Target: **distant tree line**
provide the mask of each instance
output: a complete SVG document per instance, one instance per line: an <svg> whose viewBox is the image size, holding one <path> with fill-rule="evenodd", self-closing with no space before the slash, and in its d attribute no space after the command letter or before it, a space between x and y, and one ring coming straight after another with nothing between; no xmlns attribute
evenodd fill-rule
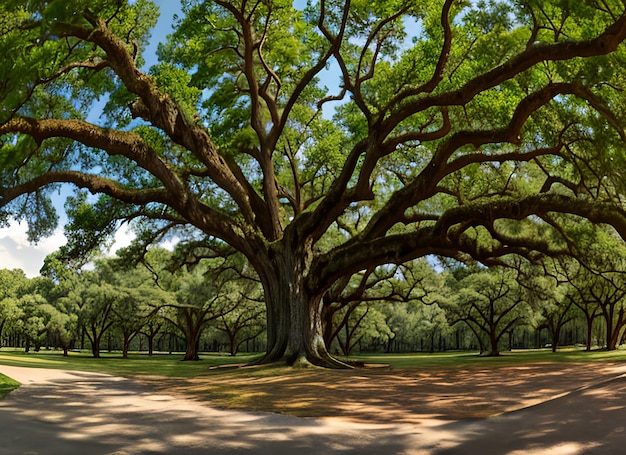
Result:
<svg viewBox="0 0 626 455"><path fill-rule="evenodd" d="M562 344L613 350L626 340L626 247L610 230L599 228L576 234L575 226L570 235L578 235L577 243L585 248L585 260L575 260L568 256L548 258L533 262L518 258L487 266L470 262L465 263L432 257L415 260L404 264L375 267L338 281L322 300L322 317L324 341L334 353L346 356L359 352L389 352L477 350L486 355L497 355L503 350L551 347L555 352ZM198 360L201 351L262 352L266 349L266 318L262 289L255 273L240 255L232 254L200 259L154 247L141 256L121 250L119 257L94 260L88 267L70 266L63 258L63 251L48 256L40 277L28 279L21 270L0 270L0 338L3 346L21 347L27 351L49 348L90 350L95 358L104 350L119 350L125 358L130 351L184 352L183 360Z"/></svg>

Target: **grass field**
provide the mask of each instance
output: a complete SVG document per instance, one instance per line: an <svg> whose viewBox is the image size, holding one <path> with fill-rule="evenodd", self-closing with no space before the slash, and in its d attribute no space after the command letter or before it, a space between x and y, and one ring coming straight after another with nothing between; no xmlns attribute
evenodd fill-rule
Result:
<svg viewBox="0 0 626 455"><path fill-rule="evenodd" d="M137 378L162 390L170 390L208 400L219 407L265 411L307 416L324 415L345 412L336 407L345 402L361 402L365 409L376 409L377 404L369 401L385 399L402 410L408 396L415 397L411 403L430 402L437 393L447 396L458 392L436 390L431 394L428 387L441 385L441 378L447 378L444 382L459 386L465 381L479 381L466 386L472 398L477 387L487 384L510 384L510 372L515 371L515 384L541 380L547 370L551 383L528 386L530 391L522 390L517 395L524 396L536 388L549 389L558 376L556 383L565 385L576 380L579 374L592 375L606 367L626 362L626 350L586 352L576 348L565 348L556 353L545 350L534 350L507 352L498 357L482 357L475 353L461 352L357 355L353 359L369 365L383 365L387 368L371 368L351 370L295 369L279 364L240 369L215 367L246 364L258 358L259 354L232 357L225 354L203 353L199 362L181 362L182 353L148 355L144 353L131 353L128 359L123 359L120 353L103 353L100 359L93 359L89 352L71 352L68 357L63 357L61 352L47 351L27 353L5 349L0 351L0 364L16 366L90 371ZM0 375L0 398L19 385ZM582 372L570 377L566 375L568 371ZM476 370L476 375L467 375L467 370ZM362 391L366 396L358 396Z"/></svg>
<svg viewBox="0 0 626 455"><path fill-rule="evenodd" d="M626 361L626 350L607 351L599 350L586 351L576 348L564 348L555 353L548 349L532 350L522 350L503 353L496 357L484 357L472 352L459 352L453 351L437 353L377 354L356 356L367 364L385 363L396 369L412 369L417 368L421 369L436 368L458 368L500 366L510 366L529 363L546 362L590 362L613 361Z"/></svg>
<svg viewBox="0 0 626 455"><path fill-rule="evenodd" d="M246 364L258 358L259 354L246 354L233 357L225 354L213 353L203 353L199 362L181 362L182 354L178 353L173 354L161 353L150 356L144 353L131 353L127 359L123 359L120 353L103 353L101 358L95 359L87 352L71 352L67 358L57 351L45 351L25 353L21 351L13 351L6 349L0 351L0 364L17 366L89 371L123 376L152 375L171 377L191 378L208 372L213 367L231 365ZM383 364L395 369L426 369L511 366L522 364L544 362L581 362L626 361L626 350L608 351L592 351L588 352L573 348L565 348L556 353L546 350L530 350L507 352L497 357L481 357L477 353L462 352L389 354L379 354L359 355L352 358L368 364ZM274 366L266 371L258 371L254 374L265 375L280 374L283 369Z"/></svg>
<svg viewBox="0 0 626 455"><path fill-rule="evenodd" d="M207 354L201 356L202 360L197 362L181 362L182 354L157 354L150 356L144 353L131 353L127 359L122 358L121 353L102 353L100 359L93 358L89 352L70 352L69 356L65 357L58 351L45 351L25 353L21 351L0 350L0 364L25 367L51 368L69 370L89 371L124 376L147 375L156 375L170 377L193 377L208 370L209 368L229 364L245 364L258 358L259 354L245 355L234 357L223 354Z"/></svg>

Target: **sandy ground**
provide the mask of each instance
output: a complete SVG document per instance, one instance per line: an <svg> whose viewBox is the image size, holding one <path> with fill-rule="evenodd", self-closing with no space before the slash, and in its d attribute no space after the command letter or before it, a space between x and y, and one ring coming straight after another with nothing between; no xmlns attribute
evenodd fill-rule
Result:
<svg viewBox="0 0 626 455"><path fill-rule="evenodd" d="M393 397L391 371L345 376L344 381L368 384L370 399L343 390L343 403L353 402L360 411L333 412L340 407L327 409L326 415L308 418L267 413L218 409L206 402L180 395L173 396L158 390L156 382L148 384L101 374L0 366L0 372L24 384L0 403L0 455L71 454L274 454L510 454L622 454L626 445L626 379L623 366L582 367L574 365L544 367L534 371L535 381L525 381L523 371L501 371L508 375L510 384L483 379L486 389L496 389L476 401L491 402L490 396L526 396L530 406L488 418L460 418L472 396L479 397L484 391L456 384L453 372L442 373L441 381L430 381L434 388L426 395L426 382L414 389L416 396L431 396L430 404L442 401L448 404L429 414L435 407L414 400L407 394L404 405L383 404L387 388ZM549 370L562 379L542 393L529 393L547 380ZM376 413L376 406L368 409L368 402L374 399L373 392L387 413ZM454 392L435 400L437 386ZM288 382L271 386L276 390L290 391ZM407 409L414 409L409 419L398 418ZM315 414L321 414L325 401L317 388L321 404ZM500 403L492 409L520 408ZM400 378L408 383L415 378ZM394 413L392 406L401 406Z"/></svg>
<svg viewBox="0 0 626 455"><path fill-rule="evenodd" d="M297 369L281 369L279 373L269 375L255 372L254 367L235 370L216 371L191 379L143 378L143 382L164 391L171 391L209 401L213 406L280 413L302 417L324 418L333 417L359 422L400 424L404 423L419 424L426 419L451 420L462 420L492 417L538 404L571 392L612 379L626 371L626 364L617 362L579 363L544 362L524 364L520 366L478 367L451 369L405 369L396 371L389 368L369 368L349 370Z"/></svg>

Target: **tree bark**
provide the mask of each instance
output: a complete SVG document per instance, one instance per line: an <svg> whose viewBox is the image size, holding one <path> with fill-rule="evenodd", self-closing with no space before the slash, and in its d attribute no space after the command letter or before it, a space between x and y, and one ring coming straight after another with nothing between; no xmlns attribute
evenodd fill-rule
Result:
<svg viewBox="0 0 626 455"><path fill-rule="evenodd" d="M100 358L100 348L101 336L95 336L93 340L92 341L92 346L91 348L92 352L92 356L95 358Z"/></svg>
<svg viewBox="0 0 626 455"><path fill-rule="evenodd" d="M491 333L489 333L490 351L488 355L489 356L498 356L500 355L498 347L499 341L499 337L496 336L495 331L491 331Z"/></svg>
<svg viewBox="0 0 626 455"><path fill-rule="evenodd" d="M149 334L151 335L147 335L148 347L148 355L151 356L153 355L154 340L155 334Z"/></svg>
<svg viewBox="0 0 626 455"><path fill-rule="evenodd" d="M186 316L186 323L181 327L185 336L185 341L186 349L183 361L200 361L199 352L199 341L204 325L199 322L199 320L194 320L193 314L188 314L194 311L190 311Z"/></svg>
<svg viewBox="0 0 626 455"><path fill-rule="evenodd" d="M282 240L270 248L266 260L261 264L255 264L264 289L267 313L267 353L259 362L264 363L283 361L292 366L308 366L312 365L347 369L347 365L332 357L328 351L323 336L321 309L322 292L314 293L306 287L307 274L312 256L312 246L306 246L306 242L297 242L298 248L285 247L286 240Z"/></svg>

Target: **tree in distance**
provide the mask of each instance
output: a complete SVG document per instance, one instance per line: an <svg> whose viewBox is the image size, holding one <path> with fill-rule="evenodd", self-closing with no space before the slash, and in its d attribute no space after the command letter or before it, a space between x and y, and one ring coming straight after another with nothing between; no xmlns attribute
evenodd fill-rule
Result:
<svg viewBox="0 0 626 455"><path fill-rule="evenodd" d="M475 335L481 347L480 352L490 356L500 356L500 343L504 335L514 328L527 323L532 311L517 281L517 272L507 268L493 268L480 271L476 271L454 283L454 274L449 277L450 282L449 289L453 290L453 295L442 304L451 325L462 323L466 324Z"/></svg>
<svg viewBox="0 0 626 455"><path fill-rule="evenodd" d="M309 1L303 9L286 0L185 0L168 41L159 47L160 62L144 72L142 56L158 14L150 1L94 0L4 0L0 6L0 220L24 219L32 239L51 233L57 220L50 197L65 183L97 195L82 201L93 209L75 211L70 219L68 252L88 252L106 239L122 221L135 224L138 247L175 237L192 258L230 249L242 253L256 272L263 288L267 320L267 352L262 362L284 360L296 365L345 366L330 355L323 339L320 307L324 295L338 280L378 266L401 263L431 255L492 264L512 253L530 259L569 252L561 226L570 220L609 224L626 237L625 190L623 41L626 37L626 6L619 0L596 2L532 0L396 2ZM95 99L107 100L98 120L87 120Z"/></svg>

